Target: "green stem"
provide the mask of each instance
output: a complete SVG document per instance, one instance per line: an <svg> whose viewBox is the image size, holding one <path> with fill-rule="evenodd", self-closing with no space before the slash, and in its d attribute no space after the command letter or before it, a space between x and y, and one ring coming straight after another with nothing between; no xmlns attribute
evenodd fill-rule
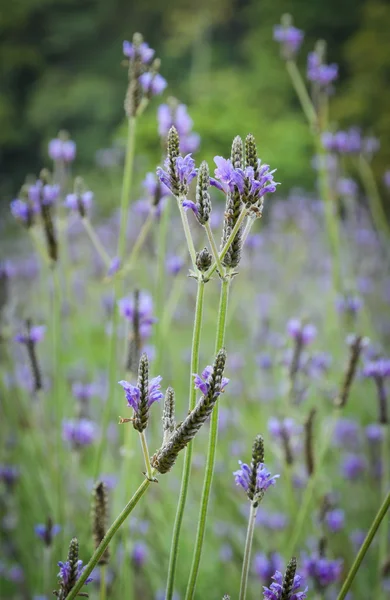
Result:
<svg viewBox="0 0 390 600"><path fill-rule="evenodd" d="M359 159L359 171L368 199L372 218L377 232L384 234L386 240L388 240L390 236L390 230L386 214L384 210L379 192L371 166L365 157L361 155Z"/></svg>
<svg viewBox="0 0 390 600"><path fill-rule="evenodd" d="M337 600L344 600L348 592L364 558L380 525L390 507L390 493L389 491L378 511L363 543L355 559L339 594Z"/></svg>
<svg viewBox="0 0 390 600"><path fill-rule="evenodd" d="M182 221L184 231L188 247L189 252L194 269L197 270L196 265L196 254L191 232L188 221L186 210L183 208L181 198L177 198L178 205Z"/></svg>
<svg viewBox="0 0 390 600"><path fill-rule="evenodd" d="M154 211L150 211L148 216L144 222L137 238L131 251L128 261L124 265L122 270L121 268L121 274L123 275L130 271L134 266L134 264L138 258L138 254L144 243L149 232L154 219L155 213Z"/></svg>
<svg viewBox="0 0 390 600"><path fill-rule="evenodd" d="M254 223L256 219L256 215L249 215L241 240L242 246L243 248L244 246L247 238Z"/></svg>
<svg viewBox="0 0 390 600"><path fill-rule="evenodd" d="M390 467L389 463L390 459L390 437L389 433L390 424L382 424L381 427L382 431L381 450L382 459L381 464L382 469L381 486L382 497L386 494L390 488L390 483L389 479L390 471ZM389 519L386 519L383 524L382 529L380 533L379 540L378 567L378 587L377 598L379 599L382 593L381 584L381 578L380 574L386 561L388 555L387 551L388 543L389 523Z"/></svg>
<svg viewBox="0 0 390 600"><path fill-rule="evenodd" d="M218 250L216 246L215 240L211 229L209 221L208 220L204 226L207 234L207 235L211 248L214 259L217 267L221 275L222 276L223 276L225 272L220 259Z"/></svg>
<svg viewBox="0 0 390 600"><path fill-rule="evenodd" d="M134 160L136 125L136 117L130 117L128 121L128 130L127 147L123 179L121 201L121 205L120 228L118 242L118 257L122 260L125 253L127 224L128 220L128 209L130 201L130 197Z"/></svg>
<svg viewBox="0 0 390 600"><path fill-rule="evenodd" d="M99 595L100 600L106 600L106 565L102 565L100 568L100 597Z"/></svg>
<svg viewBox="0 0 390 600"><path fill-rule="evenodd" d="M113 537L130 514L151 484L151 480L145 479L141 484L131 499L121 512L107 531L103 539L95 551L75 585L65 600L74 600L82 588L86 580L98 563L101 557L104 553L110 542ZM155 475L153 471L151 475Z"/></svg>
<svg viewBox="0 0 390 600"><path fill-rule="evenodd" d="M82 221L84 228L88 235L95 249L99 255L103 262L107 268L111 265L111 259L99 239L91 223L87 217L83 217Z"/></svg>
<svg viewBox="0 0 390 600"><path fill-rule="evenodd" d="M191 600L194 596L204 540L206 525L208 507L214 470L217 443L218 425L218 401L211 414L208 450L207 456L205 473L197 531L193 558L186 595L186 600ZM216 339L215 352L217 354L219 350L223 348L225 339L226 321L229 293L230 283L231 279L228 277L222 280L218 320Z"/></svg>
<svg viewBox="0 0 390 600"><path fill-rule="evenodd" d="M149 453L145 433L143 430L140 434L141 445L143 453L145 463L146 471L146 475L149 480L152 480L153 476L152 475L152 466L151 468Z"/></svg>
<svg viewBox="0 0 390 600"><path fill-rule="evenodd" d="M249 209L245 207L242 211L238 219L233 228L231 233L226 242L225 245L219 254L219 259L222 263L222 261L230 247L234 239L246 216L248 215ZM210 268L205 274L205 278L206 280L211 277L211 276L215 271L217 267L217 263L214 263Z"/></svg>
<svg viewBox="0 0 390 600"><path fill-rule="evenodd" d="M191 473L193 445L189 443L186 448L185 453L180 492L172 537L167 580L166 595L166 600L171 600L173 595L180 537L183 518L188 492L189 482ZM189 393L189 411L194 409L196 401L196 391L193 381L193 374L198 372L199 368L199 351L203 316L204 294L204 289L205 285L204 281L200 278L198 284L195 313L192 342Z"/></svg>
<svg viewBox="0 0 390 600"><path fill-rule="evenodd" d="M331 424L323 442L323 444L318 454L315 470L308 482L300 503L300 509L294 522L294 526L286 552L286 556L293 556L294 554L305 524L307 520L308 513L310 508L314 493L318 484L318 478L323 472L323 467L327 453L331 444L334 427L340 414L339 409L335 409Z"/></svg>
<svg viewBox="0 0 390 600"><path fill-rule="evenodd" d="M286 60L286 67L294 88L299 100L304 113L308 121L309 125L315 128L317 124L317 114L308 92L295 61L291 60Z"/></svg>
<svg viewBox="0 0 390 600"><path fill-rule="evenodd" d="M246 596L248 577L250 566L250 561L252 546L254 532L256 519L257 509L257 505L255 506L251 503L245 546L241 579L240 588L239 600L245 600Z"/></svg>

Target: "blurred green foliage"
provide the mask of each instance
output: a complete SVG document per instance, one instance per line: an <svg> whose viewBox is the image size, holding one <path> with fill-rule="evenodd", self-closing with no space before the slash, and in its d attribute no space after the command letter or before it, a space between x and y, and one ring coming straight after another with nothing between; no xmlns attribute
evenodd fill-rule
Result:
<svg viewBox="0 0 390 600"><path fill-rule="evenodd" d="M2 93L0 97L1 197L8 196L16 192L27 172L37 172L46 158L46 142L62 128L68 129L77 143L79 168L93 168L96 150L110 145L121 133L127 72L121 65L123 39L130 39L134 31L140 31L162 59L162 72L169 84L166 95L173 95L188 104L195 128L202 135L202 154L209 159L217 152L225 154L234 134L254 133L259 142L262 157L278 167L284 189L294 185L307 186L313 182L313 174L307 167L312 148L307 128L279 56L278 47L272 40L272 28L286 10L294 14L295 24L307 33L299 61L304 70L307 52L319 37L328 41L328 58L340 64L341 77L336 87L338 93L332 100L333 115L339 125L360 124L381 138L382 148L374 166L380 175L390 162L389 74L390 70L390 3L373 0L313 0L309 2L302 0L199 0L196 5L188 0L144 0L140 3L117 0L17 0L4 7L1 15L0 60L2 67ZM148 155L152 168L160 156L160 148L156 147L156 108L159 100L155 100L140 126L141 149Z"/></svg>

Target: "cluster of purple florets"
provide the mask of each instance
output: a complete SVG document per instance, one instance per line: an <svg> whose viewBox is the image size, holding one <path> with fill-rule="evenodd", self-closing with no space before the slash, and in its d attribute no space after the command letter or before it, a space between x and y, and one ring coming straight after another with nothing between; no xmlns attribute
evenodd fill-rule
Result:
<svg viewBox="0 0 390 600"><path fill-rule="evenodd" d="M264 600L279 600L282 598L283 586L283 575L280 571L276 571L272 578L274 582L268 587L263 587L263 596ZM295 575L289 600L305 600L307 596L307 586L303 591L298 591L302 584L302 578L299 574Z"/></svg>
<svg viewBox="0 0 390 600"><path fill-rule="evenodd" d="M138 44L127 41L123 41L123 54L131 61L139 59L144 66L144 70L139 76L138 80L145 94L152 96L161 94L165 90L167 83L165 79L157 72L150 69L151 64L155 54L154 50L150 48L146 42L142 42Z"/></svg>

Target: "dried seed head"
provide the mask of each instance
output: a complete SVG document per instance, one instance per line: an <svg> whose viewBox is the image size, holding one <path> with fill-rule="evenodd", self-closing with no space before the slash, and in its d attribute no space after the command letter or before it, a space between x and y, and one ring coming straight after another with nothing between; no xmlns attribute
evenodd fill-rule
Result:
<svg viewBox="0 0 390 600"><path fill-rule="evenodd" d="M253 444L252 451L251 471L250 473L249 484L247 492L248 498L253 502L258 491L257 486L257 474L259 465L264 462L264 441L262 436L258 435L255 439Z"/></svg>
<svg viewBox="0 0 390 600"><path fill-rule="evenodd" d="M289 562L286 569L283 581L282 588L282 592L279 600L289 600L291 597L293 589L294 581L295 573L296 575L297 562L294 556Z"/></svg>
<svg viewBox="0 0 390 600"><path fill-rule="evenodd" d="M200 272L206 272L210 267L212 263L212 256L211 254L206 247L204 249L196 254L196 266Z"/></svg>
<svg viewBox="0 0 390 600"><path fill-rule="evenodd" d="M335 398L334 403L336 407L343 408L347 403L353 381L356 375L358 363L364 344L364 339L360 336L356 336L352 341L350 345L350 353L348 362L345 370L342 384L338 396Z"/></svg>
<svg viewBox="0 0 390 600"><path fill-rule="evenodd" d="M239 168L243 168L243 142L240 136L236 136L233 141L232 145L231 154L231 160L232 164L235 169Z"/></svg>
<svg viewBox="0 0 390 600"><path fill-rule="evenodd" d="M258 161L257 148L255 139L252 134L247 134L245 141L245 166L254 168L254 179L257 179Z"/></svg>
<svg viewBox="0 0 390 600"><path fill-rule="evenodd" d="M93 492L92 515L92 529L95 548L97 548L105 536L107 528L108 514L107 486L102 482L98 482L95 486ZM109 548L107 548L99 560L98 564L103 565L107 564L109 560Z"/></svg>
<svg viewBox="0 0 390 600"><path fill-rule="evenodd" d="M200 224L204 225L208 222L210 215L212 207L211 202L209 191L210 181L209 168L207 162L203 161L199 167L196 190L196 203L198 211L197 218Z"/></svg>
<svg viewBox="0 0 390 600"><path fill-rule="evenodd" d="M140 359L138 373L138 380L137 385L140 395L138 410L134 415L133 424L134 429L140 432L140 433L146 429L148 423L149 411L148 399L149 373L149 367L147 354L143 353Z"/></svg>
<svg viewBox="0 0 390 600"><path fill-rule="evenodd" d="M180 148L180 140L178 132L176 128L173 125L168 132L167 143L167 152L168 172L171 182L171 188L174 195L179 195L180 191L180 182L178 178L176 167L176 160L180 153L179 146Z"/></svg>
<svg viewBox="0 0 390 600"><path fill-rule="evenodd" d="M166 391L164 402L162 421L163 421L163 445L169 440L175 429L176 424L175 421L175 394L173 388L169 387Z"/></svg>
<svg viewBox="0 0 390 600"><path fill-rule="evenodd" d="M167 443L162 446L153 457L151 463L160 473L166 473L171 469L175 462L179 453L195 436L210 415L215 404L221 392L222 381L226 360L226 353L222 348L219 352L214 362L213 370L208 381L208 389L207 394L203 395L195 407L180 426L174 432Z"/></svg>

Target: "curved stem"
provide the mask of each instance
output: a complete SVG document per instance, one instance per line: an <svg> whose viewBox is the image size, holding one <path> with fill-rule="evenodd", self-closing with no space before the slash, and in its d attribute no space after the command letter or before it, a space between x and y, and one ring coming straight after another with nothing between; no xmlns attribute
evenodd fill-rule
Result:
<svg viewBox="0 0 390 600"><path fill-rule="evenodd" d="M130 271L133 267L138 257L138 254L142 247L150 230L152 224L154 219L155 213L154 211L151 211L144 222L137 238L131 251L128 261L124 265L120 272L123 275Z"/></svg>
<svg viewBox="0 0 390 600"><path fill-rule="evenodd" d="M233 241L245 218L248 214L249 210L245 207L242 211L238 219L233 228L231 233L226 242L225 245L219 254L219 260L222 261L230 247ZM217 263L214 263L210 268L205 274L204 276L206 280L211 277L211 276L215 271L217 267Z"/></svg>
<svg viewBox="0 0 390 600"><path fill-rule="evenodd" d="M145 463L146 471L146 475L149 480L153 479L152 472L152 466L151 468L149 453L145 433L143 430L140 434L141 445L143 453Z"/></svg>
<svg viewBox="0 0 390 600"><path fill-rule="evenodd" d="M128 123L128 130L127 147L123 179L121 201L120 228L118 242L118 258L123 259L126 243L126 234L128 218L128 209L130 201L130 197L134 160L136 125L136 117L130 117Z"/></svg>
<svg viewBox="0 0 390 600"><path fill-rule="evenodd" d="M241 579L240 588L239 600L245 600L246 596L247 587L249 570L250 566L250 561L252 546L254 532L256 519L257 510L257 506L255 506L251 503L248 525L245 547Z"/></svg>
<svg viewBox="0 0 390 600"><path fill-rule="evenodd" d="M172 537L166 591L166 600L172 600L174 589L174 584L178 554L180 535L188 491L192 462L192 455L193 447L191 441L186 448L185 453L180 492ZM199 352L203 313L204 297L204 288L205 284L203 280L199 278L198 285L193 333L191 357L190 383L189 398L189 411L194 409L196 401L196 390L193 383L193 373L197 373L199 369Z"/></svg>
<svg viewBox="0 0 390 600"><path fill-rule="evenodd" d="M378 529L390 506L390 492L388 492L374 519L366 537L358 553L350 570L339 594L336 600L344 600L348 592L364 558Z"/></svg>
<svg viewBox="0 0 390 600"><path fill-rule="evenodd" d="M389 424L382 424L381 427L382 431L381 450L382 459L381 464L382 469L381 486L382 495L384 496L390 488L389 476L390 474L390 437ZM383 566L386 562L387 556L389 525L389 519L386 519L383 524L379 539L378 569L378 573L380 573ZM381 596L382 591L381 588L381 577L378 575L378 600Z"/></svg>
<svg viewBox="0 0 390 600"><path fill-rule="evenodd" d="M95 249L99 255L103 262L108 269L111 263L111 259L99 239L91 223L87 217L81 219L84 227Z"/></svg>
<svg viewBox="0 0 390 600"><path fill-rule="evenodd" d="M218 425L218 401L211 414L208 450L205 473L197 531L194 551L191 569L186 595L186 600L190 600L194 597L196 584L202 552L205 533L208 507L214 470L217 443ZM218 320L215 351L216 355L219 350L223 348L225 339L226 321L230 283L230 276L222 280Z"/></svg>
<svg viewBox="0 0 390 600"><path fill-rule="evenodd" d="M110 542L113 537L130 514L151 484L151 480L145 479L139 487L131 499L121 512L107 531L103 539L97 548L71 591L66 598L66 600L73 600L78 595L86 580L98 563L101 557L104 553Z"/></svg>
<svg viewBox="0 0 390 600"><path fill-rule="evenodd" d="M214 259L216 263L216 265L222 277L224 274L224 269L222 265L218 250L216 246L215 240L211 229L209 221L208 220L204 226L207 234L207 235L211 248Z"/></svg>
<svg viewBox="0 0 390 600"><path fill-rule="evenodd" d="M189 252L193 266L193 268L197 270L196 267L196 254L194 245L191 232L188 221L186 210L183 208L182 203L180 198L177 198L178 205L182 221L184 231L188 247Z"/></svg>

